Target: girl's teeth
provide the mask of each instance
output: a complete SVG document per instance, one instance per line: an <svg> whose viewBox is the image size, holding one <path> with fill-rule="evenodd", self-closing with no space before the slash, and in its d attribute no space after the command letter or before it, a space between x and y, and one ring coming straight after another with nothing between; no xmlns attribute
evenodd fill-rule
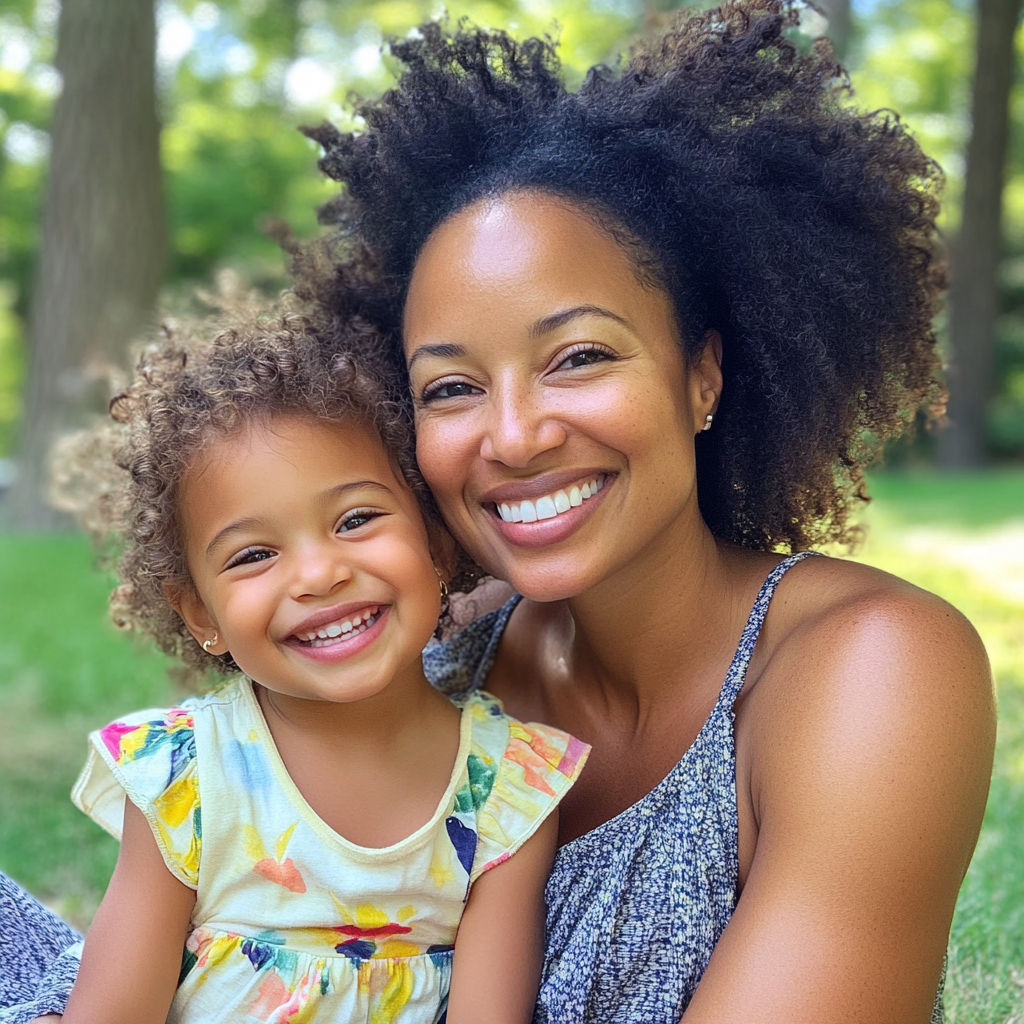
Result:
<svg viewBox="0 0 1024 1024"><path fill-rule="evenodd" d="M380 612L379 607L364 617L358 616L353 620L340 623L332 623L314 632L310 632L298 638L315 646L321 645L321 641L330 641L344 635L348 638L364 631L375 622Z"/></svg>
<svg viewBox="0 0 1024 1024"><path fill-rule="evenodd" d="M499 515L506 522L515 522L531 523L552 518L580 505L603 488L605 481L603 477L598 477L582 485L571 487L568 492L561 490L551 495L545 495L533 501L527 500L517 503L499 502L496 507Z"/></svg>

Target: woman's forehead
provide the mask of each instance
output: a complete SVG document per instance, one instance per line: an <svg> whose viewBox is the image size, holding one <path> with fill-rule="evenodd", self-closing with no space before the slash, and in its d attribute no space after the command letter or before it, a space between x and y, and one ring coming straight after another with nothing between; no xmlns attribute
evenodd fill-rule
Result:
<svg viewBox="0 0 1024 1024"><path fill-rule="evenodd" d="M463 209L439 226L425 245L412 276L404 313L407 342L465 320L476 320L483 316L513 317L527 326L561 309L588 305L609 309L627 320L638 305L666 303L668 296L658 295L639 281L631 259L618 242L596 224L586 211L559 198L532 191L483 200Z"/></svg>

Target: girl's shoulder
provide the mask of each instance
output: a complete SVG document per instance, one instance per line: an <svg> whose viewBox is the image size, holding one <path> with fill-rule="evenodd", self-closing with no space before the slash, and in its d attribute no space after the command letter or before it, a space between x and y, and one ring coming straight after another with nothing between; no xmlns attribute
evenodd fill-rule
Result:
<svg viewBox="0 0 1024 1024"><path fill-rule="evenodd" d="M195 726L211 716L243 704L245 680L234 680L208 695L187 698L172 707L147 709L126 714L90 734L88 758L72 790L72 802L118 840L121 836L125 798L130 799L147 817L165 862L173 874L192 888L196 888L201 848L201 800Z"/></svg>
<svg viewBox="0 0 1024 1024"><path fill-rule="evenodd" d="M562 730L539 723L525 723L505 713L500 700L477 688L458 700L471 731L465 765L465 782L456 794L453 817L477 834L470 880L507 859L539 828L579 777L591 747ZM453 827L449 818L449 834Z"/></svg>

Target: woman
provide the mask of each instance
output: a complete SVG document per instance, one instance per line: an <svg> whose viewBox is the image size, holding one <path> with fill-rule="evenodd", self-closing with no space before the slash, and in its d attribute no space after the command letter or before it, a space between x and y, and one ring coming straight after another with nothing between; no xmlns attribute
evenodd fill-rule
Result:
<svg viewBox="0 0 1024 1024"><path fill-rule="evenodd" d="M360 108L368 128L356 138L321 127L325 170L348 187L326 215L341 226L330 260L315 248L298 256L299 292L344 314L360 313L394 340L390 354L412 390L420 465L455 536L481 567L520 594L427 655L438 684L453 692L486 683L514 715L547 721L593 744L591 762L563 810L559 852L548 888L548 947L537 1021L569 1022L926 1022L933 1011L955 899L980 828L991 765L995 721L987 661L974 630L947 604L883 573L834 559L776 554L854 539L848 516L862 496L862 469L883 442L941 396L931 323L942 274L934 255L937 172L892 115L861 117L842 103L842 81L826 47L802 54L785 38L796 19L773 0L751 0L694 17L637 54L619 76L598 68L575 95L563 90L551 46L472 30L449 36L434 24L392 49L407 68L395 92Z"/></svg>

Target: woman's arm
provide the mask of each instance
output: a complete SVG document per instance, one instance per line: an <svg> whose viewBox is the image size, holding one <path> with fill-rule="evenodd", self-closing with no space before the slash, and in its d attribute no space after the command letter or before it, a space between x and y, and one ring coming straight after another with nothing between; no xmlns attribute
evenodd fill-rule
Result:
<svg viewBox="0 0 1024 1024"><path fill-rule="evenodd" d="M126 798L121 849L112 879L86 938L81 968L63 1018L65 1024L161 1024L165 1021L175 991L196 894L168 871L145 816Z"/></svg>
<svg viewBox="0 0 1024 1024"><path fill-rule="evenodd" d="M557 845L558 814L555 810L512 858L484 873L474 884L457 935L447 1016L448 1024L530 1024L539 985L545 939L544 888Z"/></svg>
<svg viewBox="0 0 1024 1024"><path fill-rule="evenodd" d="M683 1020L687 1024L925 1024L929 1020L956 899L980 829L991 771L995 726L990 672L981 642L968 622L948 605L913 588L889 586L815 618L782 645L766 667L741 712L753 725L747 735L752 808L758 824L756 847L742 895Z"/></svg>

